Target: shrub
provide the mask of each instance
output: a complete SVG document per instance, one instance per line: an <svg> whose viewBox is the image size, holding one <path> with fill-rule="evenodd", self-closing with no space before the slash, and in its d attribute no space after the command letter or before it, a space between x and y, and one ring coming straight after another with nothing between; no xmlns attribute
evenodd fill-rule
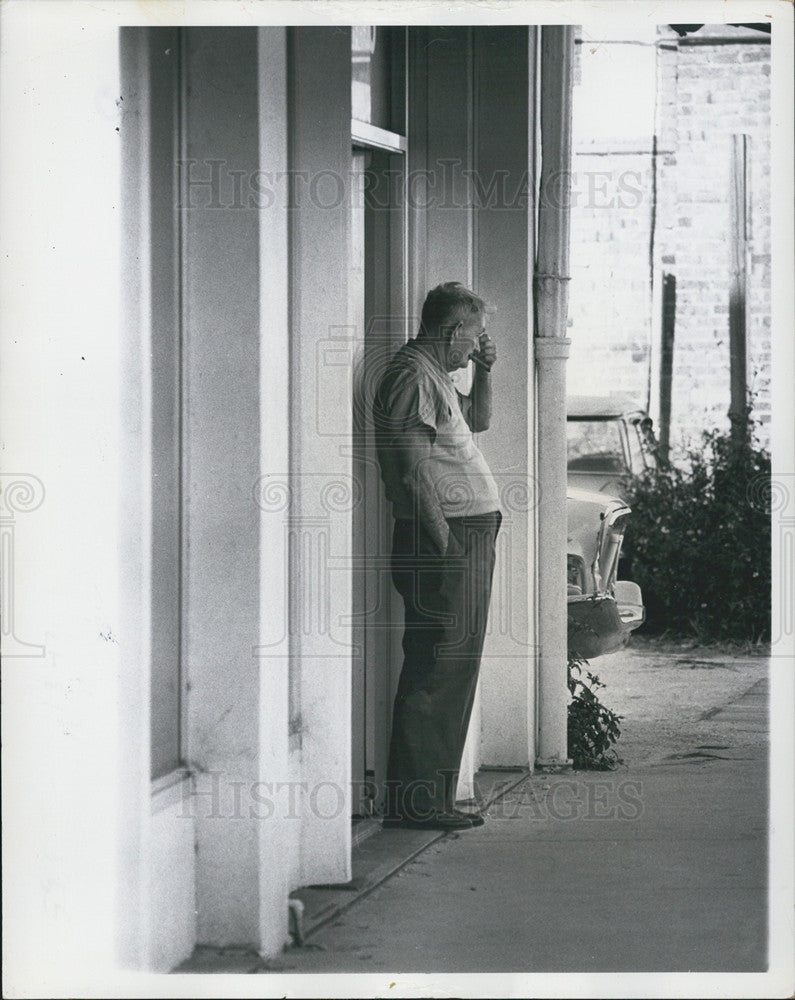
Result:
<svg viewBox="0 0 795 1000"><path fill-rule="evenodd" d="M568 664L568 687L572 697L568 706L567 729L567 745L568 753L575 769L608 770L623 762L612 748L620 736L620 717L602 704L595 691L605 686L596 675L586 670L583 677L583 669L588 662L577 658L570 658Z"/></svg>
<svg viewBox="0 0 795 1000"><path fill-rule="evenodd" d="M682 636L694 636L700 641L764 641L770 638L770 454L751 443L734 444L727 432L704 432L700 448L689 450L686 468L665 466L628 481L627 500L633 511L626 534L632 561L632 579L641 586L647 611L647 629L653 632L669 631Z"/></svg>

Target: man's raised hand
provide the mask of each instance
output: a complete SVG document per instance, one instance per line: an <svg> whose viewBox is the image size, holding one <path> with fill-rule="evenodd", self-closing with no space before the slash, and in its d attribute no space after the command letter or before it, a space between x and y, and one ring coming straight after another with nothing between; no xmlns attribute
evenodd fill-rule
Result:
<svg viewBox="0 0 795 1000"><path fill-rule="evenodd" d="M496 361L497 355L496 345L487 333L483 332L478 339L479 349L473 355L473 359L479 367L490 370Z"/></svg>

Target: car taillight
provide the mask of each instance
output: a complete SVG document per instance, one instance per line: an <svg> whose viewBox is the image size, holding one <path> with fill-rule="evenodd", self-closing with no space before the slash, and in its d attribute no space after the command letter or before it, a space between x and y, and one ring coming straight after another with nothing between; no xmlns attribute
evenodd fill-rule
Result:
<svg viewBox="0 0 795 1000"><path fill-rule="evenodd" d="M585 583L584 564L583 559L575 555L567 554L567 581L569 594L582 594L584 591Z"/></svg>
<svg viewBox="0 0 795 1000"><path fill-rule="evenodd" d="M619 514L611 520L599 556L599 571L601 588L606 592L611 592L615 578L629 511L628 509L625 513Z"/></svg>

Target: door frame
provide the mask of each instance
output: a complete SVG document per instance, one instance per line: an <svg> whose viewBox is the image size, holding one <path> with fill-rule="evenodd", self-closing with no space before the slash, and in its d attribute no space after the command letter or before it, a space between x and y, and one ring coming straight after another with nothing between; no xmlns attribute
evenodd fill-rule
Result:
<svg viewBox="0 0 795 1000"><path fill-rule="evenodd" d="M402 605L391 583L389 568L392 517L381 486L372 437L370 410L377 370L410 336L412 321L409 300L408 244L409 210L407 194L409 137L352 118L352 187L365 179L362 227L364 267L360 290L364 302L350 315L363 317L363 329L353 328L354 379L353 384L354 429L352 442L354 475L362 484L362 502L353 510L352 619L351 769L354 817L372 816L379 807L386 770L392 704L401 667ZM402 79L400 93L393 92L393 114L405 123L407 102L407 47L405 43L397 50L404 63L392 80ZM354 165L353 155L364 152L372 154L363 171ZM368 600L375 593L383 599L368 609ZM385 268L367 267L369 261L386 261ZM372 192L369 206L366 192Z"/></svg>

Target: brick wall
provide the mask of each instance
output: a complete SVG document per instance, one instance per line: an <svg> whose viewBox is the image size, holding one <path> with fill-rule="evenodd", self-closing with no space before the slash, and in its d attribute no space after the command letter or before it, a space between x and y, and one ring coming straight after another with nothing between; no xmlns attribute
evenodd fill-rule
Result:
<svg viewBox="0 0 795 1000"><path fill-rule="evenodd" d="M759 439L769 445L770 313L770 49L762 35L744 28L704 27L690 40L733 36L753 39L753 43L681 44L672 29L661 29L657 44L656 173L652 166L652 121L647 139L590 142L575 134L570 321L572 344L569 393L629 392L645 405L659 349L659 324L653 306L652 281L658 281L663 270L677 276L677 298L671 440L675 447L698 439L703 428L728 427L729 387L728 297L730 276L729 191L732 134L746 133L749 205L748 301L748 383L756 394L755 416L763 421ZM655 393L652 385L652 414L656 419Z"/></svg>
<svg viewBox="0 0 795 1000"><path fill-rule="evenodd" d="M629 147L619 152L595 146L574 156L572 219L570 322L572 353L568 377L569 393L607 395L616 392L631 392L645 405L651 337L650 262L651 216L648 196L651 188L651 152Z"/></svg>
<svg viewBox="0 0 795 1000"><path fill-rule="evenodd" d="M747 135L747 179L749 232L747 334L748 384L756 395L755 414L763 423L759 437L769 444L770 382L770 45L758 42L749 44L684 45L673 42L671 31L658 52L659 142L664 152L659 161L657 185L659 194L655 265L677 276L677 300L672 403L672 437L697 438L701 427L728 426L729 376L730 195L732 134ZM752 38L765 37L742 29L704 27L695 38L733 33Z"/></svg>

